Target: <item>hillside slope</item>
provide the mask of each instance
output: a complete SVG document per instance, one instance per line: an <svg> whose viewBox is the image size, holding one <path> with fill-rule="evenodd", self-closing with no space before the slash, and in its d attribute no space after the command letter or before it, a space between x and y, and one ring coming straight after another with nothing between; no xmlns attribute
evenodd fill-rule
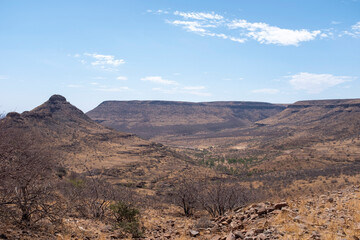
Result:
<svg viewBox="0 0 360 240"><path fill-rule="evenodd" d="M17 135L29 140L34 144L42 148L48 148L54 157L69 169L78 172L91 171L101 171L114 183L122 183L137 184L141 181L143 185L150 184L157 184L158 180L166 181L179 172L189 170L188 162L184 161L184 157L178 154L174 151L160 144L153 143L142 139L132 134L119 132L105 127L93 121L81 111L72 105L63 97L59 95L54 95L46 102L33 110L22 113L9 113L6 118L0 120L0 136L8 134Z"/></svg>
<svg viewBox="0 0 360 240"><path fill-rule="evenodd" d="M249 128L223 132L221 135L216 136L214 141L226 143L213 151L222 152L218 154L229 153L229 149L233 150L232 154L239 156L255 156L262 161L261 165L263 170L270 169L302 169L325 168L339 164L354 164L360 160L360 99L353 99L351 100L331 100L309 101L300 101L288 106L285 110L275 115L263 120L257 122Z"/></svg>
<svg viewBox="0 0 360 240"><path fill-rule="evenodd" d="M106 101L87 113L89 117L105 126L111 127L120 131L131 132L145 138L153 138L168 143L172 141L167 141L169 136L189 136L201 133L217 132L225 129L242 128L250 126L252 123L269 117L283 110L285 106L258 102L214 102L202 103L180 102L158 101Z"/></svg>

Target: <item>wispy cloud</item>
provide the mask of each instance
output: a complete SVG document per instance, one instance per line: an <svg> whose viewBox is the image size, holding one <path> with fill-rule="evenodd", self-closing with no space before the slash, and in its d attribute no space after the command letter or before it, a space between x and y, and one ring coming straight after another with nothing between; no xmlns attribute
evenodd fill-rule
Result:
<svg viewBox="0 0 360 240"><path fill-rule="evenodd" d="M83 55L90 57L94 59L95 60L91 62L91 65L96 66L98 66L103 69L113 68L125 63L125 60L121 59L116 59L115 56L111 55L105 55L93 53L86 53Z"/></svg>
<svg viewBox="0 0 360 240"><path fill-rule="evenodd" d="M159 15L164 14L169 14L169 11L160 9L156 10L147 9L149 10L145 11L148 13L159 14Z"/></svg>
<svg viewBox="0 0 360 240"><path fill-rule="evenodd" d="M143 81L146 81L158 84L169 85L178 85L178 83L176 81L164 79L160 76L148 76L140 79Z"/></svg>
<svg viewBox="0 0 360 240"><path fill-rule="evenodd" d="M268 94L278 94L280 91L277 89L266 88L262 89L257 89L250 91L253 93Z"/></svg>
<svg viewBox="0 0 360 240"><path fill-rule="evenodd" d="M300 42L313 40L322 32L319 30L311 31L304 29L299 30L285 29L274 26L271 26L268 24L260 22L251 23L245 20L234 20L227 25L231 29L243 29L247 31L245 35L252 38L260 43L270 44L274 44L286 46L291 45L298 46Z"/></svg>
<svg viewBox="0 0 360 240"><path fill-rule="evenodd" d="M0 80L4 80L8 79L8 77L3 75L0 75Z"/></svg>
<svg viewBox="0 0 360 240"><path fill-rule="evenodd" d="M303 90L311 94L314 94L319 93L331 87L333 87L342 83L350 81L356 78L349 76L335 76L331 74L318 74L303 72L301 72L301 73L286 77L290 78L289 82L295 90Z"/></svg>
<svg viewBox="0 0 360 240"><path fill-rule="evenodd" d="M117 71L117 68L121 65L125 63L125 59L117 59L115 56L111 55L106 55L94 53L88 53L80 54L76 53L78 54L73 55L73 57L77 58L79 62L85 65L88 64L94 67L102 70L113 71Z"/></svg>
<svg viewBox="0 0 360 240"><path fill-rule="evenodd" d="M223 26L226 21L223 16L220 15L213 12L209 13L201 12L182 12L176 11L172 14L183 18L180 20L167 20L166 22L173 25L177 26L181 26L181 27L189 32L193 32L198 34L202 36L207 36L220 38L242 43L246 41L246 39L232 36L227 34L214 32L213 30L216 30L222 26Z"/></svg>
<svg viewBox="0 0 360 240"><path fill-rule="evenodd" d="M357 22L357 23L351 26L351 30L346 31L344 32L345 34L356 38L360 38L360 21Z"/></svg>
<svg viewBox="0 0 360 240"><path fill-rule="evenodd" d="M339 21L331 21L332 26L333 25L337 25L342 23Z"/></svg>
<svg viewBox="0 0 360 240"><path fill-rule="evenodd" d="M119 76L115 79L122 81L125 81L129 79L125 76Z"/></svg>
<svg viewBox="0 0 360 240"><path fill-rule="evenodd" d="M224 17L220 15L213 12L209 13L199 12L184 12L176 11L175 10L174 15L180 16L186 19L188 19L205 20L211 19L212 20L220 20L224 18Z"/></svg>
<svg viewBox="0 0 360 240"><path fill-rule="evenodd" d="M166 94L188 94L200 96L210 96L211 94L207 92L206 91L206 87L204 86L185 86L175 81L171 80L165 79L161 76L148 76L140 79L142 80L140 81L145 81L153 83L159 85L163 85L163 87L153 87L152 90Z"/></svg>
<svg viewBox="0 0 360 240"><path fill-rule="evenodd" d="M277 26L272 26L266 23L260 22L249 22L243 19L228 19L221 15L213 12L186 12L174 11L173 16L181 19L166 20L167 23L181 27L187 31L195 33L202 36L207 36L220 38L233 41L240 43L243 43L250 39L252 39L262 44L272 44L284 46L299 46L300 43L330 36L330 33L324 33L320 30L294 29L281 28Z"/></svg>

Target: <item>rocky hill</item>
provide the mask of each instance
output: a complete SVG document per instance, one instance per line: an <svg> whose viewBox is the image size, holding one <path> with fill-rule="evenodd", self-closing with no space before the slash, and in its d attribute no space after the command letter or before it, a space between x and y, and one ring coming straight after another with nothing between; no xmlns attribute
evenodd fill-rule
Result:
<svg viewBox="0 0 360 240"><path fill-rule="evenodd" d="M21 114L14 112L7 114L6 118L0 120L0 137L7 134L13 136L17 135L29 140L34 144L42 148L46 148L52 153L51 155L56 158L68 169L76 172L93 171L103 172L109 180L115 183L128 184L155 185L159 182L165 182L170 179L180 171L186 171L186 169L190 169L184 157L168 147L141 139L133 134L120 132L111 129L103 126L93 121L79 109L67 102L65 98L59 95L54 95L46 102L33 110L24 112Z"/></svg>
<svg viewBox="0 0 360 240"><path fill-rule="evenodd" d="M272 116L282 111L286 106L257 102L211 102L203 103L181 102L157 101L106 101L86 114L97 122L120 131L131 132L145 138L158 140L172 144L168 139L172 136L192 136L199 133L211 133L221 131L225 129L242 128L248 127L255 122Z"/></svg>

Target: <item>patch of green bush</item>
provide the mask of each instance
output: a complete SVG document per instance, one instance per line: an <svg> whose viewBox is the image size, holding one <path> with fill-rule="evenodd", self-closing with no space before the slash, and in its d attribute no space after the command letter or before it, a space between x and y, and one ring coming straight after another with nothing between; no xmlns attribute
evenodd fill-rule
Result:
<svg viewBox="0 0 360 240"><path fill-rule="evenodd" d="M110 208L115 219L115 226L118 228L122 229L124 232L132 234L132 238L137 238L142 237L142 232L140 228L139 216L140 214L139 210L133 206L124 202L120 201L110 205Z"/></svg>

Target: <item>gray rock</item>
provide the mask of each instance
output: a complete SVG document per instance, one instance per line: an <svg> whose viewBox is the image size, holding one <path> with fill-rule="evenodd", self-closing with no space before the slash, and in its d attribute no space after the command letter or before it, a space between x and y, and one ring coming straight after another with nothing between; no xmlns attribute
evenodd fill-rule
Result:
<svg viewBox="0 0 360 240"><path fill-rule="evenodd" d="M199 235L200 233L198 231L194 230L189 230L189 233L191 237L195 237Z"/></svg>

